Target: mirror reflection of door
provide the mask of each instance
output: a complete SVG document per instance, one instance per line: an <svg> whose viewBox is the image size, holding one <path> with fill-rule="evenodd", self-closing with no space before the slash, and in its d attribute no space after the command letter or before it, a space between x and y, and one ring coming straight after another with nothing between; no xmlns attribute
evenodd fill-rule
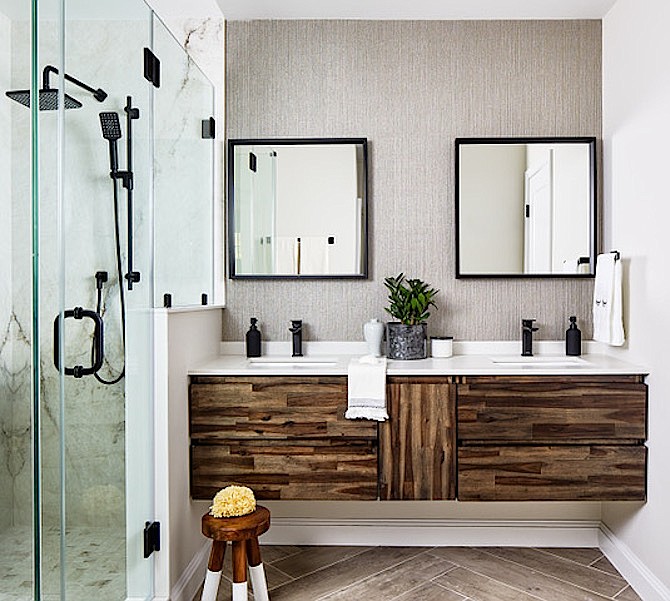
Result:
<svg viewBox="0 0 670 601"><path fill-rule="evenodd" d="M458 138L456 142L457 176L457 277L557 276L594 274L596 241L595 228L596 199L595 168L595 138Z"/></svg>
<svg viewBox="0 0 670 601"><path fill-rule="evenodd" d="M553 184L552 180L553 168L553 149L544 149L539 152L544 156L543 160L538 164L531 165L525 172L525 213L524 240L524 272L528 274L537 273L549 273L552 269L552 234ZM530 148L527 152L528 158L533 154Z"/></svg>

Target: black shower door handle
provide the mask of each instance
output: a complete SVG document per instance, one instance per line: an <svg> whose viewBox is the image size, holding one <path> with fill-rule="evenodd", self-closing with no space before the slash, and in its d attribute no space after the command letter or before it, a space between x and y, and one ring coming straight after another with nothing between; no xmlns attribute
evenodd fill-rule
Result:
<svg viewBox="0 0 670 601"><path fill-rule="evenodd" d="M104 328L102 318L96 311L84 309L80 306L73 309L64 311L63 316L63 321L68 318L73 318L79 320L86 318L91 319L94 323L93 346L93 364L89 367L77 365L71 368L67 367L63 367L65 375L73 376L79 378L97 373L102 368L104 357ZM60 317L58 314L54 321L54 362L56 369L60 370Z"/></svg>

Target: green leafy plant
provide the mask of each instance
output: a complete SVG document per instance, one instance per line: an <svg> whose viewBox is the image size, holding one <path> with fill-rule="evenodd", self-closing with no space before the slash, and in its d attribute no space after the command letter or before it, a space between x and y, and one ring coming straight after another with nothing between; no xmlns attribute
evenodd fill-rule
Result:
<svg viewBox="0 0 670 601"><path fill-rule="evenodd" d="M383 283L389 291L388 300L390 305L384 309L393 317L405 325L416 325L425 321L431 315L428 309L432 306L437 309L433 299L440 290L432 288L426 283L419 279L405 279L404 273L400 273L397 277L386 277Z"/></svg>

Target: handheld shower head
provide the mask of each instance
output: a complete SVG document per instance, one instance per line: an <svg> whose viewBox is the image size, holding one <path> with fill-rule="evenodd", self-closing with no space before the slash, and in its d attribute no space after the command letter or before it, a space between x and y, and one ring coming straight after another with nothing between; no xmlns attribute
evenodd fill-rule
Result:
<svg viewBox="0 0 670 601"><path fill-rule="evenodd" d="M111 112L101 112L99 115L103 138L110 141L114 141L119 139L122 137L118 113L113 111Z"/></svg>
<svg viewBox="0 0 670 601"><path fill-rule="evenodd" d="M114 112L101 112L99 115L103 138L109 141L110 164L110 168L112 176L118 172L118 149L117 142L122 136L118 113Z"/></svg>

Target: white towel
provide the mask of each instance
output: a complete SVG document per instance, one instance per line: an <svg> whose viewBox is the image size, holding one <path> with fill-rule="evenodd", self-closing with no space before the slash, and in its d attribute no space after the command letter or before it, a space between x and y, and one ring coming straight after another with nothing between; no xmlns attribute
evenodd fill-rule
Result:
<svg viewBox="0 0 670 601"><path fill-rule="evenodd" d="M365 419L383 421L389 419L386 407L386 374L387 362L386 358L379 358L370 355L351 360L348 367L348 407L344 417L348 419Z"/></svg>
<svg viewBox="0 0 670 601"><path fill-rule="evenodd" d="M328 238L325 236L314 236L306 237L300 236L300 273L305 274L320 275L329 273L329 251Z"/></svg>
<svg viewBox="0 0 670 601"><path fill-rule="evenodd" d="M274 256L275 264L274 274L288 275L297 274L297 238L283 236L275 238Z"/></svg>
<svg viewBox="0 0 670 601"><path fill-rule="evenodd" d="M621 260L616 260L613 253L599 254L596 263L596 275L594 288L593 315L594 340L614 346L622 346L625 341L622 312L622 285Z"/></svg>

